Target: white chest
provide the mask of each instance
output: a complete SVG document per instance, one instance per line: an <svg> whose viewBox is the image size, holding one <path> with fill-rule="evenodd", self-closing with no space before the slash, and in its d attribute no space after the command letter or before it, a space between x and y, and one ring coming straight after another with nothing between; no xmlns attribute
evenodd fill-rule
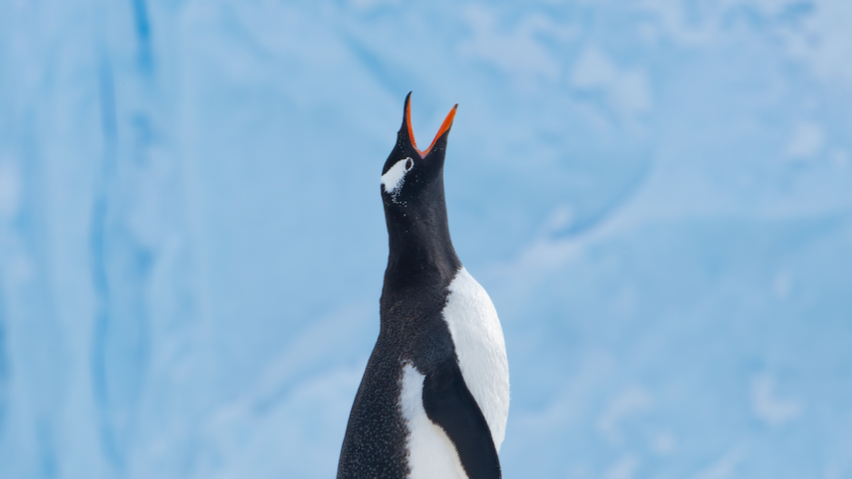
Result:
<svg viewBox="0 0 852 479"><path fill-rule="evenodd" d="M443 313L453 339L462 374L468 388L477 402L489 426L495 446L498 452L504 439L509 406L509 374L504 337L497 313L487 293L477 281L462 267L449 286L450 295Z"/></svg>
<svg viewBox="0 0 852 479"><path fill-rule="evenodd" d="M509 403L509 374L503 334L496 311L487 293L463 267L449 286L450 294L443 313L452 337L465 383L476 401L488 424L494 444L498 452L504 439ZM404 364L402 374L400 405L409 434L407 445L409 453L408 461L411 472L409 479L468 479L454 445L442 428L429 419L423 406L422 395L424 376L412 364Z"/></svg>

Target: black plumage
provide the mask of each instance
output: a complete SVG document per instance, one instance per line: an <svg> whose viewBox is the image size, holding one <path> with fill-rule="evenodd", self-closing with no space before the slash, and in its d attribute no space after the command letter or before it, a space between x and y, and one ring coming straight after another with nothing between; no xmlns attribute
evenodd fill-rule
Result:
<svg viewBox="0 0 852 479"><path fill-rule="evenodd" d="M499 478L501 473L496 449L484 416L464 381L451 334L442 312L447 303L449 285L461 267L450 237L443 184L443 170L447 139L455 111L454 107L431 146L422 152L416 148L410 126L410 92L405 101L403 122L394 148L383 167L383 176L401 160L412 159L404 164L407 169L402 186L392 193L381 187L389 240L389 256L380 303L380 332L353 404L341 452L338 473L338 479L403 479L410 473L406 443L408 432L399 404L403 366L409 363L425 376L422 396L424 408L429 419L443 429L455 446L462 466L470 479Z"/></svg>

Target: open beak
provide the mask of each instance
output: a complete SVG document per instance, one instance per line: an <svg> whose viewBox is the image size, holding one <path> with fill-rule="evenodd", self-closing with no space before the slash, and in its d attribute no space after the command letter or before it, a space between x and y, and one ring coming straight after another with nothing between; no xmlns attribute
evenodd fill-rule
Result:
<svg viewBox="0 0 852 479"><path fill-rule="evenodd" d="M433 147L442 136L448 133L452 125L458 104L454 105L453 107L447 115L435 137L427 149L422 151L417 148L410 120L410 103L411 91L407 96L405 101L404 122L407 127L407 131L412 147L417 151L421 158L425 158L429 153Z"/></svg>

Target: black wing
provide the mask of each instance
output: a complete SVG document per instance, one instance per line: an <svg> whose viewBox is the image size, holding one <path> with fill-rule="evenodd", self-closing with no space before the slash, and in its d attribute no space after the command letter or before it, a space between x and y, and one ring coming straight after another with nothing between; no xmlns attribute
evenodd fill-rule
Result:
<svg viewBox="0 0 852 479"><path fill-rule="evenodd" d="M430 420L439 425L447 434L456 447L461 463L470 479L501 479L501 472L498 455L487 423L477 403L467 387L457 363L454 358L441 364L425 377L422 398L425 411Z"/></svg>

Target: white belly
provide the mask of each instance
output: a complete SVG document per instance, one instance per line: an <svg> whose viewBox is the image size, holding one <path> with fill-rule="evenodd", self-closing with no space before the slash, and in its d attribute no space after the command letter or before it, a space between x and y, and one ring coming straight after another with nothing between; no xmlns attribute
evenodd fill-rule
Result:
<svg viewBox="0 0 852 479"><path fill-rule="evenodd" d="M483 414L489 427L494 444L498 452L504 438L509 405L509 374L503 333L496 311L484 288L462 267L449 286L450 294L443 313L451 334L459 361L460 368L466 384ZM410 479L468 479L459 459L456 448L442 428L431 421L423 408L422 395L424 377L412 364L404 364L403 371L400 405L409 434L407 441L409 456Z"/></svg>
<svg viewBox="0 0 852 479"><path fill-rule="evenodd" d="M407 447L409 452L408 461L411 472L408 479L468 479L459 459L455 447L442 428L433 423L428 417L423 407L422 396L423 381L425 377L410 364L406 364L403 368L402 387L400 401L403 417L409 432Z"/></svg>
<svg viewBox="0 0 852 479"><path fill-rule="evenodd" d="M462 266L449 286L450 295L443 314L452 336L464 380L486 419L496 448L498 452L504 439L509 406L509 374L504 337L497 313L487 293L477 281Z"/></svg>

